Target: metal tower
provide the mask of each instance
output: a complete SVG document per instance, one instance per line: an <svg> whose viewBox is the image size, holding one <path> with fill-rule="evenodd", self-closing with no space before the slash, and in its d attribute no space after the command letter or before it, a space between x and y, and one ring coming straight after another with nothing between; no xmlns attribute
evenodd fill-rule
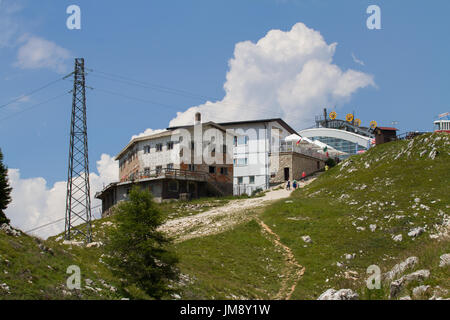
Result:
<svg viewBox="0 0 450 320"><path fill-rule="evenodd" d="M89 176L87 131L86 114L85 79L84 58L75 58L74 80L71 125L68 172L65 223L65 239L70 240L75 235L80 234L85 237L87 243L91 242L92 238L91 233L91 206Z"/></svg>

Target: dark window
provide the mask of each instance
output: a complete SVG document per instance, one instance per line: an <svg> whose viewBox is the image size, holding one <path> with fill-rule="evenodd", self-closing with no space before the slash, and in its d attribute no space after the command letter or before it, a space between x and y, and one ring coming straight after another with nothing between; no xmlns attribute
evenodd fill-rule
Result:
<svg viewBox="0 0 450 320"><path fill-rule="evenodd" d="M173 163L169 163L168 165L167 163L167 169L173 169L174 165Z"/></svg>
<svg viewBox="0 0 450 320"><path fill-rule="evenodd" d="M168 190L171 192L177 192L178 190L178 181L174 180L168 182Z"/></svg>
<svg viewBox="0 0 450 320"><path fill-rule="evenodd" d="M255 176L249 176L249 184L254 184L255 182Z"/></svg>
<svg viewBox="0 0 450 320"><path fill-rule="evenodd" d="M150 175L150 168L148 167L146 168L144 168L144 175L146 176Z"/></svg>
<svg viewBox="0 0 450 320"><path fill-rule="evenodd" d="M228 175L228 168L224 167L221 167L220 169L220 173L223 175Z"/></svg>
<svg viewBox="0 0 450 320"><path fill-rule="evenodd" d="M195 165L193 164L189 164L188 166L188 170L193 172L194 170L195 172Z"/></svg>
<svg viewBox="0 0 450 320"><path fill-rule="evenodd" d="M243 182L243 177L238 177L238 184L242 184Z"/></svg>
<svg viewBox="0 0 450 320"><path fill-rule="evenodd" d="M150 153L150 146L148 145L146 146L144 146L144 154Z"/></svg>
<svg viewBox="0 0 450 320"><path fill-rule="evenodd" d="M168 150L172 150L174 145L175 144L171 141L167 143L167 148Z"/></svg>
<svg viewBox="0 0 450 320"><path fill-rule="evenodd" d="M160 143L158 144L156 144L156 151L159 151L157 152L162 151L162 144Z"/></svg>
<svg viewBox="0 0 450 320"><path fill-rule="evenodd" d="M215 174L216 172L216 167L214 166L209 166L209 173L211 174Z"/></svg>
<svg viewBox="0 0 450 320"><path fill-rule="evenodd" d="M155 169L157 174L161 173L162 169L162 166L156 166L156 168Z"/></svg>

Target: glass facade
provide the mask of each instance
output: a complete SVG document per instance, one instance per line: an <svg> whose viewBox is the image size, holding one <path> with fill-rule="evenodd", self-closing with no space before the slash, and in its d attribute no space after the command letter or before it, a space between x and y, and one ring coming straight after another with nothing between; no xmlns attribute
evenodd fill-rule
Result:
<svg viewBox="0 0 450 320"><path fill-rule="evenodd" d="M321 136L317 136L319 137L312 137L309 139L316 140L317 140L330 146L340 151L347 153L349 155L345 155L338 157L342 159L349 157L347 156L353 155L358 153L358 151L364 151L368 149L357 144L347 140L331 137Z"/></svg>

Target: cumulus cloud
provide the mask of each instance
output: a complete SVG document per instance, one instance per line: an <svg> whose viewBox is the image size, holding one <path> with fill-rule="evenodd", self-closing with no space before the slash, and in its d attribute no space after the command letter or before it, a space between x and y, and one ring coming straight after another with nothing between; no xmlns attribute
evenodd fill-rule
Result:
<svg viewBox="0 0 450 320"><path fill-rule="evenodd" d="M144 137L145 136L149 136L151 135L160 133L166 131L166 129L154 129L148 128L144 132L137 134L139 135L133 135L130 140L130 141L136 138Z"/></svg>
<svg viewBox="0 0 450 320"><path fill-rule="evenodd" d="M22 69L33 69L48 68L60 73L64 73L68 70L66 62L72 57L71 53L66 49L59 46L53 42L36 36L29 36L27 35L20 38L21 47L18 50L16 62L13 65Z"/></svg>
<svg viewBox="0 0 450 320"><path fill-rule="evenodd" d="M6 210L6 214L11 221L12 225L24 231L27 231L32 229L60 219L61 221L35 231L33 234L44 238L64 231L65 204L66 198L66 188L67 186L65 181L56 182L52 187L48 187L45 179L41 177L28 179L21 179L19 169L9 169L8 172L9 181L12 188L12 201ZM98 174L90 172L91 204L94 207L100 205L101 201L94 198L95 193L103 189L103 186L118 180L118 163L110 156L103 153L97 164L97 168ZM98 217L98 208L92 210L92 214Z"/></svg>
<svg viewBox="0 0 450 320"><path fill-rule="evenodd" d="M229 62L229 69L226 75L226 81L224 85L225 95L221 101L208 101L204 104L192 107L183 112L178 112L176 117L170 121L170 126L192 124L195 112L201 112L203 120L207 121L211 120L217 122L275 117L281 117L288 121L294 127L299 129L305 126L310 126L314 118L324 107L337 105L341 105L349 100L352 94L359 89L375 85L373 76L354 70L342 70L332 62L337 43L327 44L319 32L307 27L302 23L296 23L290 31L272 30L255 43L248 41L240 42L236 44L233 57Z"/></svg>

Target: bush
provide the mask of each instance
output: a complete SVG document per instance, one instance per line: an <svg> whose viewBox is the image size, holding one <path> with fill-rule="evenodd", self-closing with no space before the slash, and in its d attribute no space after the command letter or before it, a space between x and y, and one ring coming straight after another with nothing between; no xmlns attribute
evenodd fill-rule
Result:
<svg viewBox="0 0 450 320"><path fill-rule="evenodd" d="M331 168L335 166L336 166L336 161L332 158L328 158L325 163L326 166L327 164L329 168Z"/></svg>
<svg viewBox="0 0 450 320"><path fill-rule="evenodd" d="M109 255L107 262L111 267L114 274L120 278L125 278L123 285L130 287L136 286L150 296L156 299L160 299L174 292L174 290L169 288L170 281L178 279L178 271L176 267L178 260L174 253L168 250L170 240L161 232L156 230L165 221L165 216L156 205L149 191L143 191L135 185L129 195L129 200L119 204L114 212L117 226L111 233L106 245L106 250Z"/></svg>

